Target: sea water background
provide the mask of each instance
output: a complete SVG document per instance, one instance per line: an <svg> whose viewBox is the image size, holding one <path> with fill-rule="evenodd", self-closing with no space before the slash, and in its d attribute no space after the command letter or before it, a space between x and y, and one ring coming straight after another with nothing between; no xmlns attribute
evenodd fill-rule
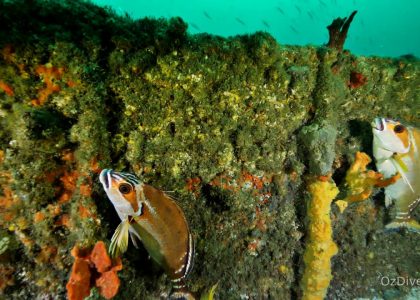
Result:
<svg viewBox="0 0 420 300"><path fill-rule="evenodd" d="M93 0L97 4L110 6L120 14L128 13L132 18L151 17L166 17L181 16L189 25L189 33L196 33L206 32L227 37L232 35L252 33L256 31L266 31L273 35L280 44L299 45L318 45L325 44L328 40L328 32L326 28L334 18L349 16L353 10L359 10L350 28L345 47L353 53L362 55L397 56L412 54L420 58L420 0L262 0L258 1L248 0L119 0Z"/></svg>

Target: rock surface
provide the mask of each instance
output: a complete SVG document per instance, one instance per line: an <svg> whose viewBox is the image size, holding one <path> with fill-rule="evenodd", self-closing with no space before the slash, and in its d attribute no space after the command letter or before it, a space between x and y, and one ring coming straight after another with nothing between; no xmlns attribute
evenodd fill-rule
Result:
<svg viewBox="0 0 420 300"><path fill-rule="evenodd" d="M415 60L355 56L322 47L281 46L268 34L260 32L226 39L205 34L188 35L187 24L178 18L132 20L83 1L0 1L0 249L0 290L8 299L65 298L67 282L73 262L70 252L75 244L89 248L100 240L108 241L120 221L98 182L98 172L104 167L134 172L149 184L172 193L185 212L196 241L196 260L189 282L191 289L199 294L219 282L216 294L219 299L287 299L300 297L299 283L303 273L303 252L307 227L306 204L309 200L305 179L312 173L330 172L339 188L356 151L371 153L371 121L376 115L396 118L420 127L419 110L420 62ZM413 294L412 286L384 286L377 276L420 278L418 236L413 233L383 233L389 212L384 210L384 195L378 188L368 202L348 207L342 215L333 204L331 216L334 238L339 250L332 260L332 280L327 297L336 299ZM123 259L124 269L118 273L121 283L117 299L156 299L170 291L170 282L142 248L130 247ZM90 299L99 298L98 293L93 291Z"/></svg>

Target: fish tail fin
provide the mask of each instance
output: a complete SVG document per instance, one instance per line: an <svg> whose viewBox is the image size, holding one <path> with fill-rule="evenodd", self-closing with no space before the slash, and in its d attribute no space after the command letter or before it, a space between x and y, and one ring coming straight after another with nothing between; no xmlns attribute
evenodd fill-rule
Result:
<svg viewBox="0 0 420 300"><path fill-rule="evenodd" d="M172 280L173 284L173 288L169 296L169 300L196 300L196 298L188 289L184 281L182 280Z"/></svg>

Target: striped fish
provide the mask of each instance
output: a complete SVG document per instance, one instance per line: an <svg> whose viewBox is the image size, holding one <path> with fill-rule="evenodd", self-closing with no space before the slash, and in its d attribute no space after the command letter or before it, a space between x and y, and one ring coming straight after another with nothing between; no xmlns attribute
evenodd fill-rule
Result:
<svg viewBox="0 0 420 300"><path fill-rule="evenodd" d="M413 231L420 232L420 224L410 216L420 201L420 155L419 151L420 143L420 130L413 127L405 126L401 123L394 120L382 118L377 118L372 122L373 138L373 152L376 162L377 168L387 179L398 172L402 177L397 182L385 188L386 207L395 201L396 213L395 219L385 227L388 229L397 229L405 227Z"/></svg>
<svg viewBox="0 0 420 300"><path fill-rule="evenodd" d="M128 246L128 238L129 234L135 247L137 247L137 240L141 241L151 257L162 267L173 283L173 289L169 298L190 300L195 298L188 290L186 286L186 279L193 266L194 249L193 240L184 213L171 197L149 185L142 183L134 174L113 171L105 168L100 175L100 181L109 199L114 206L121 221L112 238L109 251L112 256L118 256L125 252Z"/></svg>

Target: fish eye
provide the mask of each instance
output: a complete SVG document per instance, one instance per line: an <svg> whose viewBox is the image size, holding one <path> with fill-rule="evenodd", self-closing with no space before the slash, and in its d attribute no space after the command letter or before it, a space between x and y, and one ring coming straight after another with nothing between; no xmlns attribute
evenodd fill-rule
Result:
<svg viewBox="0 0 420 300"><path fill-rule="evenodd" d="M121 193L123 194L127 194L131 192L132 190L132 189L131 185L126 183L121 183L123 184L120 184L118 188Z"/></svg>
<svg viewBox="0 0 420 300"><path fill-rule="evenodd" d="M396 133L400 133L404 132L405 128L403 125L396 125L394 128L394 132Z"/></svg>

